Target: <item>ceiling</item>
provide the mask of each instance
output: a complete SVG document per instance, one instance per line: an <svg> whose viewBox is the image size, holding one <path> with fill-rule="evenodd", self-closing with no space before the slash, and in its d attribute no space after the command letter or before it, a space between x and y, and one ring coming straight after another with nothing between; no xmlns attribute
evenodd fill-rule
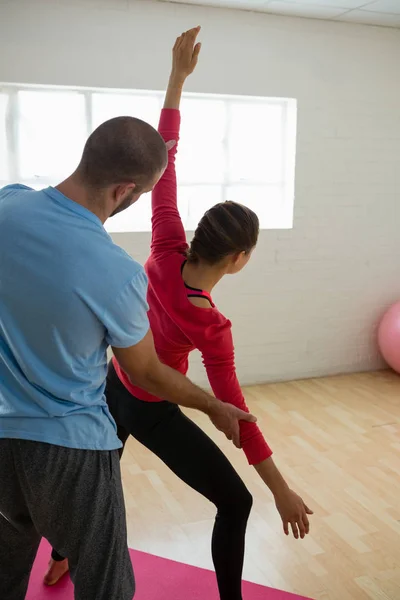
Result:
<svg viewBox="0 0 400 600"><path fill-rule="evenodd" d="M231 8L283 15L332 20L336 21L395 27L400 28L400 0L162 0L186 4Z"/></svg>

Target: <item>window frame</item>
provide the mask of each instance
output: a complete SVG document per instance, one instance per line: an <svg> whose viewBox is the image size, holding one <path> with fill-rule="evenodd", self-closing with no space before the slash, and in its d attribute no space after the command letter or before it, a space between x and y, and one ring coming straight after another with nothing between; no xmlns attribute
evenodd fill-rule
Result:
<svg viewBox="0 0 400 600"><path fill-rule="evenodd" d="M223 182L178 182L178 188L204 186L221 187L221 202L229 199L228 188L233 187L247 187L282 188L282 201L280 207L276 207L277 219L272 226L265 225L260 214L261 229L291 229L293 225L293 217L295 190L295 170L297 123L297 100L290 98L246 96L241 95L210 94L185 92L183 98L202 100L220 100L225 103L226 115L225 129L223 141L224 155L229 157L229 131L231 120L232 103L271 105L279 105L282 109L282 126L284 133L282 144L282 171L280 180L275 183L244 180L245 181L232 180L229 175L229 170L225 165ZM161 110L165 94L165 91L133 89L98 88L7 83L0 82L0 92L8 95L9 99L6 109L6 134L9 180L0 180L0 188L10 182L17 182L25 185L45 187L56 183L51 177L39 177L34 180L21 178L19 168L18 124L21 117L18 102L18 91L32 91L58 93L73 92L82 94L84 98L86 130L87 138L93 130L93 104L92 95L97 94L113 94L157 98ZM133 230L114 230L110 221L109 232L129 233ZM147 227L140 232L150 231Z"/></svg>

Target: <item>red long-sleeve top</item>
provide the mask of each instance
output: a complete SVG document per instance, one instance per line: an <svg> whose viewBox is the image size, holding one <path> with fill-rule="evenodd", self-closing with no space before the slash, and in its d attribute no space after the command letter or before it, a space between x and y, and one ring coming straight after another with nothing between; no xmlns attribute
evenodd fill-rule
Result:
<svg viewBox="0 0 400 600"><path fill-rule="evenodd" d="M194 294L183 282L182 272L188 246L184 229L177 206L177 187L175 165L180 126L180 111L171 109L164 109L161 114L159 130L165 141L175 140L176 144L169 152L168 168L152 193L152 233L151 254L145 266L149 281L148 296L149 318L157 353L161 362L184 374L188 373L188 353L197 348L201 353L210 384L215 395L219 400L231 403L243 410L248 411L236 374L234 358L234 348L230 321L223 316L211 302L209 308L196 307L187 297ZM241 445L250 464L257 464L273 454L255 423L240 422ZM114 364L121 382L134 396L142 400L152 402L161 400L135 386L114 358Z"/></svg>

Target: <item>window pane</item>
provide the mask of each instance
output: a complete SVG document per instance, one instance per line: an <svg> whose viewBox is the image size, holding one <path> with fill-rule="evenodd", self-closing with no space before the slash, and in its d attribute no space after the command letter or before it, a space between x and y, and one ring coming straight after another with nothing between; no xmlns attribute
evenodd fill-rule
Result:
<svg viewBox="0 0 400 600"><path fill-rule="evenodd" d="M225 169L224 144L226 125L226 112L225 103L219 100L197 99L189 99L182 100L181 112L182 116L181 137L177 161L177 171L179 183L222 183Z"/></svg>
<svg viewBox="0 0 400 600"><path fill-rule="evenodd" d="M186 230L195 230L205 211L214 205L222 201L222 186L209 185L189 186L180 186L178 192L178 204L183 222Z"/></svg>
<svg viewBox="0 0 400 600"><path fill-rule="evenodd" d="M229 177L232 182L244 182L277 183L282 181L283 175L283 155L284 123L283 119L284 111L281 105L257 103L233 102L230 107L229 154Z"/></svg>
<svg viewBox="0 0 400 600"><path fill-rule="evenodd" d="M258 215L260 222L260 228L267 229L286 227L289 225L283 222L284 217L283 212L284 198L283 187L279 186L257 186L238 185L228 187L226 191L227 195L226 200L231 200L242 204L250 208Z"/></svg>
<svg viewBox="0 0 400 600"><path fill-rule="evenodd" d="M149 123L154 127L157 127L160 113L161 98L154 96L130 94L104 93L93 93L92 98L93 128L95 128L105 121L118 116L132 116L143 120Z"/></svg>
<svg viewBox="0 0 400 600"><path fill-rule="evenodd" d="M222 201L222 186L205 185L201 186L182 186L178 188L178 207L184 226L186 230L194 230L206 210L215 204ZM145 194L133 206L109 219L105 226L108 232L130 232L151 231L151 201L150 194Z"/></svg>
<svg viewBox="0 0 400 600"><path fill-rule="evenodd" d="M149 193L141 196L139 200L129 208L109 218L106 222L105 227L107 231L116 233L123 232L140 232L151 231L151 195Z"/></svg>
<svg viewBox="0 0 400 600"><path fill-rule="evenodd" d="M8 95L0 93L0 180L5 181L9 179L8 159L7 150L6 123L6 115L8 99Z"/></svg>
<svg viewBox="0 0 400 600"><path fill-rule="evenodd" d="M23 179L33 179L44 177L59 179L69 175L76 167L79 162L87 135L84 95L76 92L28 91L20 91L18 95L20 117L18 123L18 142L20 165L20 174Z"/></svg>

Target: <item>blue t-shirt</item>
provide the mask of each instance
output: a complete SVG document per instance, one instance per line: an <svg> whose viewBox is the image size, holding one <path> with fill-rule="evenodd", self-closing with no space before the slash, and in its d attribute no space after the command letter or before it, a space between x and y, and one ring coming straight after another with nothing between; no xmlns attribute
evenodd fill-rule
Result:
<svg viewBox="0 0 400 600"><path fill-rule="evenodd" d="M120 447L114 421L109 412L104 396L108 345L123 348L138 344L148 332L147 279L142 267L112 241L98 218L91 212L53 188L37 191L21 185L11 185L0 190L0 438L15 438L39 441L72 448L110 450Z"/></svg>

